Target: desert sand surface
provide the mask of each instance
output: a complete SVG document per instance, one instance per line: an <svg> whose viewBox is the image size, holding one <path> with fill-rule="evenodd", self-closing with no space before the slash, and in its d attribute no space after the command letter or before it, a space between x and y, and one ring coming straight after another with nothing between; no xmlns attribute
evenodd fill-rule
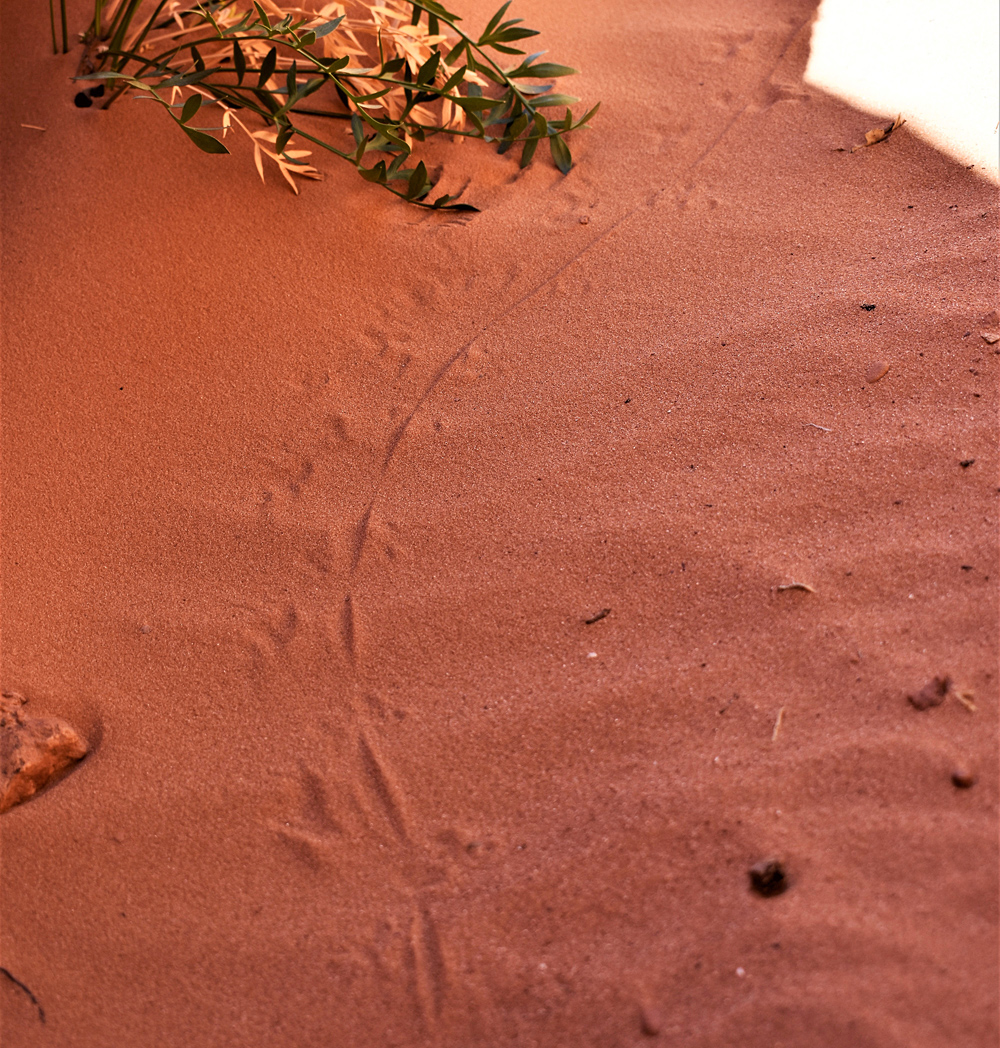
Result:
<svg viewBox="0 0 1000 1048"><path fill-rule="evenodd" d="M801 0L548 1L520 4L553 58L582 70L566 88L604 106L592 129L572 137L576 166L566 178L540 159L524 172L480 143L442 147L441 164L480 214L431 215L396 201L332 158L296 198L273 172L263 186L239 141L229 158L197 153L155 108L122 99L106 112L73 108L75 54L53 58L43 8L9 3L3 10L2 686L80 730L91 752L66 779L2 816L2 1037L5 1048L481 1048L990 1048L997 1045L997 437L998 308L996 187L908 133L850 153L880 121L803 84L815 4ZM786 864L789 890L770 898L751 892L747 870L770 857ZM955 682L943 703L918 711L906 698L943 675ZM461 6L470 23L493 14L479 2ZM73 4L70 27L86 25L86 4Z"/></svg>

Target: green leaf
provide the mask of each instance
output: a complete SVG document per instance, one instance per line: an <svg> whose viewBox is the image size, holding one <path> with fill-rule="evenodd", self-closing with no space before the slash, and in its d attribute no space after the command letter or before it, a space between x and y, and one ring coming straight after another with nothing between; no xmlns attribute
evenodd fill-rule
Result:
<svg viewBox="0 0 1000 1048"><path fill-rule="evenodd" d="M427 175L426 168L422 160L411 174L406 194L406 199L411 200L418 199L425 195L428 190L427 183Z"/></svg>
<svg viewBox="0 0 1000 1048"><path fill-rule="evenodd" d="M299 101L307 97L324 85L325 79L320 77L309 80L299 92L298 97Z"/></svg>
<svg viewBox="0 0 1000 1048"><path fill-rule="evenodd" d="M588 121L597 113L600 108L601 103L599 101L576 125L576 127L581 127L587 124Z"/></svg>
<svg viewBox="0 0 1000 1048"><path fill-rule="evenodd" d="M233 61L237 76L237 84L242 85L243 80L246 70L246 60L238 41L233 41Z"/></svg>
<svg viewBox="0 0 1000 1048"><path fill-rule="evenodd" d="M462 67L452 74L441 89L443 93L449 93L462 82L467 71L467 66L463 65Z"/></svg>
<svg viewBox="0 0 1000 1048"><path fill-rule="evenodd" d="M294 59L292 64L288 70L286 76L287 102L290 105L294 99L296 91L297 63Z"/></svg>
<svg viewBox="0 0 1000 1048"><path fill-rule="evenodd" d="M186 124L196 115L202 104L202 95L195 94L188 98L185 102L183 106L180 118L180 122L182 125Z"/></svg>
<svg viewBox="0 0 1000 1048"><path fill-rule="evenodd" d="M363 120L356 113L351 115L351 128L356 144L360 146L365 137Z"/></svg>
<svg viewBox="0 0 1000 1048"><path fill-rule="evenodd" d="M427 84L432 82L440 64L441 57L439 52L435 50L430 57L420 68L417 75L417 84L422 85Z"/></svg>
<svg viewBox="0 0 1000 1048"><path fill-rule="evenodd" d="M290 125L285 125L280 131L277 137L275 145L275 150L279 155L284 151L287 146L290 139L294 133L294 128Z"/></svg>
<svg viewBox="0 0 1000 1048"><path fill-rule="evenodd" d="M333 20L311 30L311 31L317 39L321 38L336 30L342 21L344 16L341 16Z"/></svg>
<svg viewBox="0 0 1000 1048"><path fill-rule="evenodd" d="M545 62L531 66L525 75L541 79L555 78L577 74L577 70L570 67L554 63Z"/></svg>
<svg viewBox="0 0 1000 1048"><path fill-rule="evenodd" d="M474 112L490 110L497 106L502 104L502 100L470 96L466 96L451 99L464 110L469 113Z"/></svg>
<svg viewBox="0 0 1000 1048"><path fill-rule="evenodd" d="M263 8L254 0L253 5L257 12L260 21L267 29L271 29L271 23Z"/></svg>
<svg viewBox="0 0 1000 1048"><path fill-rule="evenodd" d="M553 161L562 174L568 174L573 165L571 154L568 147L559 135L554 135L549 138L550 149Z"/></svg>
<svg viewBox="0 0 1000 1048"><path fill-rule="evenodd" d="M358 169L360 175L368 181L372 182L385 183L386 179L386 166L384 161L379 161L373 168L369 169L359 166Z"/></svg>
<svg viewBox="0 0 1000 1048"><path fill-rule="evenodd" d="M429 12L449 20L453 22L457 22L462 20L459 16L449 11L442 5L434 0L422 0L421 6Z"/></svg>
<svg viewBox="0 0 1000 1048"><path fill-rule="evenodd" d="M395 58L383 64L380 72L384 75L398 72L404 68L405 64L405 60L402 58Z"/></svg>
<svg viewBox="0 0 1000 1048"><path fill-rule="evenodd" d="M491 45L495 47L497 43L509 43L518 40L526 39L540 34L537 31L526 28L515 28L505 29L496 35Z"/></svg>
<svg viewBox="0 0 1000 1048"><path fill-rule="evenodd" d="M557 106L569 106L579 101L577 97L561 94L545 94L532 99L532 105L537 108Z"/></svg>
<svg viewBox="0 0 1000 1048"><path fill-rule="evenodd" d="M522 169L528 166L533 157L540 139L536 137L526 139L520 161L520 166Z"/></svg>
<svg viewBox="0 0 1000 1048"><path fill-rule="evenodd" d="M224 146L222 142L207 134L201 131L179 124L182 129L199 149L207 153L218 154L228 154L229 150Z"/></svg>
<svg viewBox="0 0 1000 1048"><path fill-rule="evenodd" d="M445 57L445 61L447 65L453 64L459 57L463 51L467 49L467 43L464 39L460 39L454 47Z"/></svg>
<svg viewBox="0 0 1000 1048"><path fill-rule="evenodd" d="M523 113L510 125L506 137L511 141L518 138L525 130L529 122L529 114Z"/></svg>
<svg viewBox="0 0 1000 1048"><path fill-rule="evenodd" d="M272 47L268 52L261 64L258 85L258 89L263 89L265 85L274 73L277 59L277 51L276 47Z"/></svg>
<svg viewBox="0 0 1000 1048"><path fill-rule="evenodd" d="M316 40L315 34L311 31L306 31L300 38L300 44L305 47L313 46Z"/></svg>
<svg viewBox="0 0 1000 1048"><path fill-rule="evenodd" d="M508 0L495 14L486 27L478 42L481 47L490 36L499 25L512 0Z"/></svg>

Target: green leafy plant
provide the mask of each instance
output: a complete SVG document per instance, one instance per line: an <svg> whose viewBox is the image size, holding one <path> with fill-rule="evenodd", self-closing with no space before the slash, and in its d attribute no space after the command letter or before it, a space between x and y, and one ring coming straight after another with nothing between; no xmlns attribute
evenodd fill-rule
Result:
<svg viewBox="0 0 1000 1048"><path fill-rule="evenodd" d="M194 144L208 153L227 153L224 138L239 129L252 139L256 166L263 180L265 160L272 162L297 193L295 176L318 178L307 144L329 152L354 165L361 176L407 201L433 209L476 210L447 194L431 199L434 182L423 159L411 164L416 147L436 135L484 139L502 153L519 146L521 167L529 165L541 140L547 140L554 165L565 174L573 164L565 135L588 124L599 104L577 119L572 109L579 99L555 91L553 80L576 73L572 68L541 60L544 51L529 55L514 45L539 34L506 16L510 0L500 8L477 38L459 28L460 17L433 0L351 0L329 3L316 11L279 5L284 0L224 0L203 3L184 0L95 0L94 20L86 35L79 79L109 82L105 109L126 90L158 102ZM210 112L217 116L210 127L199 123Z"/></svg>

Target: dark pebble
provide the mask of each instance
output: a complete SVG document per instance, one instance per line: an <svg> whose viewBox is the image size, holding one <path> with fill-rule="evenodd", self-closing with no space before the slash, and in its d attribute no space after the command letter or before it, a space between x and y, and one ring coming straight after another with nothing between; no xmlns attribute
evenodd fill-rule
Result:
<svg viewBox="0 0 1000 1048"><path fill-rule="evenodd" d="M102 98L105 92L105 87L102 83L97 86L90 88L88 93L93 98Z"/></svg>
<svg viewBox="0 0 1000 1048"><path fill-rule="evenodd" d="M951 774L951 780L954 786L961 789L967 789L972 787L977 781L977 776L971 771L964 767L956 767Z"/></svg>
<svg viewBox="0 0 1000 1048"><path fill-rule="evenodd" d="M93 100L87 92L81 91L76 94L74 98L74 103L77 108L87 108L93 106Z"/></svg>
<svg viewBox="0 0 1000 1048"><path fill-rule="evenodd" d="M784 892L789 886L789 881L783 863L775 859L767 859L759 862L750 868L749 875L751 889L760 895L766 897L776 896Z"/></svg>
<svg viewBox="0 0 1000 1048"><path fill-rule="evenodd" d="M918 710L923 711L941 704L945 699L951 686L951 681L949 677L936 677L922 688L919 692L908 696L909 702Z"/></svg>

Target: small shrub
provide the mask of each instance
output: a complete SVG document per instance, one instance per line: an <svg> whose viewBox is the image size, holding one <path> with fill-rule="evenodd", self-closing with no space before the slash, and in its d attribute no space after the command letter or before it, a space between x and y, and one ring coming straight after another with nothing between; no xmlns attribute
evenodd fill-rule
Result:
<svg viewBox="0 0 1000 1048"><path fill-rule="evenodd" d="M554 81L576 71L541 59L544 52L528 55L515 45L539 34L506 17L508 0L475 39L458 26L461 19L434 0L351 0L329 3L314 12L270 0L197 3L176 0L95 0L94 20L84 38L85 50L78 79L109 82L104 108L129 89L160 104L194 144L208 153L228 153L224 140L230 132L242 132L252 141L256 166L263 180L265 162L274 164L297 193L296 177L322 177L307 159L318 147L354 165L361 176L409 202L435 209L476 210L447 194L432 199L434 184L424 162L413 156L419 144L436 135L484 139L503 153L519 147L521 168L530 163L540 142L547 140L553 163L565 174L573 165L566 134L587 124L599 106L576 119L571 108L579 99L554 91ZM315 134L317 118L329 121L329 132Z"/></svg>

